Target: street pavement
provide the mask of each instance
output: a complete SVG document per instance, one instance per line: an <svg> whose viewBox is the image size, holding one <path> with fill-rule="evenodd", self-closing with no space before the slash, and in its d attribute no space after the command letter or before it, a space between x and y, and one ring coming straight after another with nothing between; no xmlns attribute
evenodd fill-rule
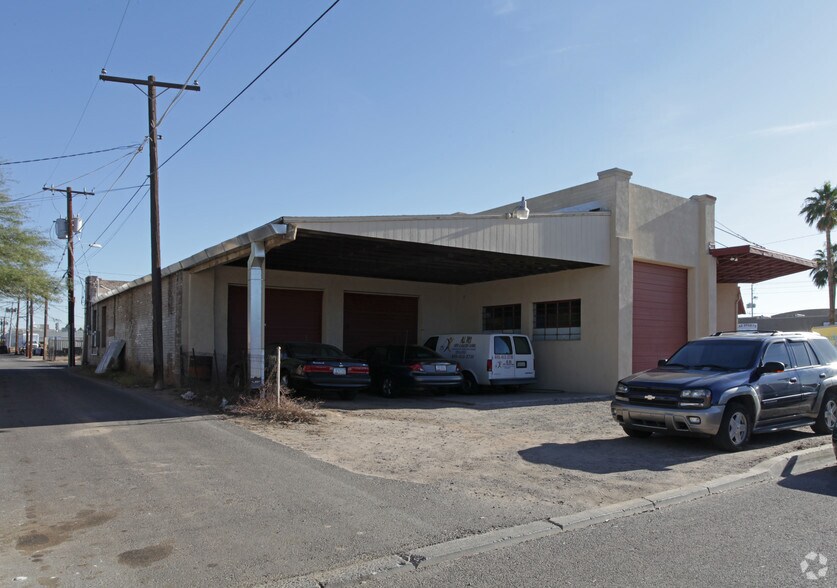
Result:
<svg viewBox="0 0 837 588"><path fill-rule="evenodd" d="M0 585L29 586L244 586L273 582L450 539L518 523L513 515L446 495L430 487L354 474L327 464L246 431L214 415L206 415L70 372L64 368L11 356L0 357Z"/></svg>
<svg viewBox="0 0 837 588"><path fill-rule="evenodd" d="M462 586L486 588L582 586L773 587L821 587L837 585L837 466L831 465L815 470L791 475L776 482L764 482L633 516L432 565L406 566L382 578L365 581L366 588L426 588Z"/></svg>
<svg viewBox="0 0 837 588"><path fill-rule="evenodd" d="M777 459L758 474L760 482L732 490L741 480L725 480L721 486L684 488L669 507L656 508L659 495L637 506L645 512L572 530L572 516L554 521L522 520L519 511L487 507L437 488L353 474L246 431L216 415L206 415L141 391L129 391L37 361L0 355L0 586L322 586L364 584L375 587L668 585L675 586L837 586L837 516L837 467L785 473L779 482L764 475L802 461ZM693 493L703 498L686 502ZM826 454L809 450L808 457Z"/></svg>

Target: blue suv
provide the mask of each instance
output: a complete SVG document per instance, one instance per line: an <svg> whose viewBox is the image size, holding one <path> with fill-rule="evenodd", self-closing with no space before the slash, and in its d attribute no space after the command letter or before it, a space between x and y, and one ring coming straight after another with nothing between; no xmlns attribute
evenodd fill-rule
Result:
<svg viewBox="0 0 837 588"><path fill-rule="evenodd" d="M618 382L611 408L613 417L630 437L649 437L655 432L710 437L718 447L730 451L742 450L753 434L779 431L808 425L818 434L831 434L837 423L837 351L828 339L815 333L765 332L721 332L712 336L688 342L667 360L660 360L657 368L631 375Z"/></svg>

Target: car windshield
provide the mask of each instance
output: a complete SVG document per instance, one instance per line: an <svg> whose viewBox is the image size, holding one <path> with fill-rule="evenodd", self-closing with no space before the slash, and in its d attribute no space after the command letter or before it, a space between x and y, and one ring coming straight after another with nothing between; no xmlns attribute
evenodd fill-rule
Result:
<svg viewBox="0 0 837 588"><path fill-rule="evenodd" d="M734 340L712 339L689 342L678 350L666 363L666 367L677 367L693 369L744 370L754 365L756 356L761 345L761 341L749 340Z"/></svg>

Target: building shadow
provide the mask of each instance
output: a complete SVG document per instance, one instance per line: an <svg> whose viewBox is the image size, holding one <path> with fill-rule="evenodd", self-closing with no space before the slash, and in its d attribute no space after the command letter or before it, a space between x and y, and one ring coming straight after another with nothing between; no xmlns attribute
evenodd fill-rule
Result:
<svg viewBox="0 0 837 588"><path fill-rule="evenodd" d="M63 367L29 367L25 369L0 370L0 431L18 428L90 423L180 418L205 414L201 409L174 404L163 395L137 389L127 389L91 378L71 374Z"/></svg>

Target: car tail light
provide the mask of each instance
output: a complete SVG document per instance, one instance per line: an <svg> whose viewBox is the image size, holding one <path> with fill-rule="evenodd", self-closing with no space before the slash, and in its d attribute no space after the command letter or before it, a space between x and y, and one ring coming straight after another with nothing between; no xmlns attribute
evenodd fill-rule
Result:
<svg viewBox="0 0 837 588"><path fill-rule="evenodd" d="M410 371L415 372L420 372L424 371L423 365L420 363L414 363L409 366Z"/></svg>
<svg viewBox="0 0 837 588"><path fill-rule="evenodd" d="M351 366L347 368L348 374L369 374L369 366Z"/></svg>
<svg viewBox="0 0 837 588"><path fill-rule="evenodd" d="M456 373L461 372L461 366L457 361L456 366Z"/></svg>
<svg viewBox="0 0 837 588"><path fill-rule="evenodd" d="M486 371L491 372L493 368L493 364L492 359L488 359L486 363Z"/></svg>
<svg viewBox="0 0 837 588"><path fill-rule="evenodd" d="M308 364L303 366L303 373L332 373L332 367L327 365L312 365Z"/></svg>

